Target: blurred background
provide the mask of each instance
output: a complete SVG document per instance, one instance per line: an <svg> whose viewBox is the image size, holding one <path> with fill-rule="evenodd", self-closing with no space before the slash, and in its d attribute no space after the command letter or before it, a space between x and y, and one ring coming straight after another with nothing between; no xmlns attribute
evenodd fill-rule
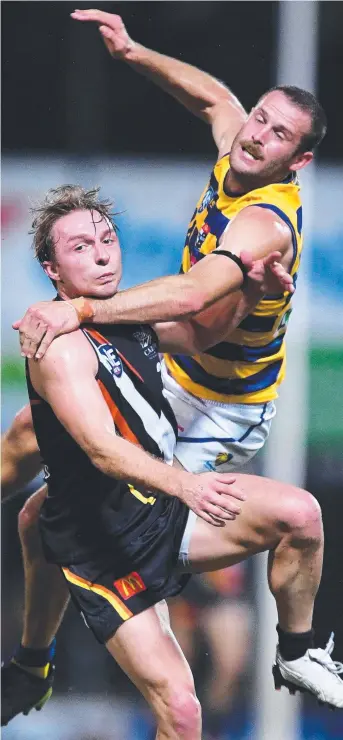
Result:
<svg viewBox="0 0 343 740"><path fill-rule="evenodd" d="M30 207L50 188L66 183L101 186L103 195L114 200L123 248L125 287L164 274L177 272L188 222L217 155L209 129L168 96L120 62L110 60L95 27L75 23L69 16L75 6L68 2L5 2L2 9L2 432L9 426L14 414L27 400L22 359L18 351L18 338L10 326L33 301L53 296L51 285L34 259L30 245ZM143 44L203 68L229 85L248 109L266 89L277 83L299 84L316 91L328 115L329 131L308 174L303 178L306 228L303 268L290 329L288 378L281 394L277 419L265 455L256 461L254 469L308 487L322 504L326 537L324 575L316 606L315 622L318 643L324 646L333 628L336 635L335 659L343 661L343 592L341 523L343 519L343 260L343 104L341 84L343 77L343 3L336 2L162 2L100 2L100 9L121 14L131 36ZM204 736L205 740L334 740L343 737L343 716L274 692L270 667L276 643L275 616L266 592L263 558L192 582L183 596L170 604L174 630L194 670L198 693L204 707ZM58 636L56 691L42 713L14 719L3 733L4 740L150 740L154 735L150 715L143 701L70 607ZM23 600L23 579L16 520L27 491L2 505L2 659L8 658L19 642ZM93 6L81 1L80 8Z"/></svg>

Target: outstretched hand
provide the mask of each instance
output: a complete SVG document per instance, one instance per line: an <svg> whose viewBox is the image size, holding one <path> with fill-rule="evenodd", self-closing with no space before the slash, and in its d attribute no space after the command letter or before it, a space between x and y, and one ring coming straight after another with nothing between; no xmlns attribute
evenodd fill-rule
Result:
<svg viewBox="0 0 343 740"><path fill-rule="evenodd" d="M19 331L19 335L21 348L21 355L25 357L39 359L43 356L53 340L59 335L71 332L79 328L80 323L77 311L72 304L66 301L57 302L53 301L43 301L35 304L28 309L22 319L18 320L12 325L14 329Z"/></svg>
<svg viewBox="0 0 343 740"><path fill-rule="evenodd" d="M246 496L235 484L235 476L231 474L211 472L211 473L192 474L184 472L181 489L178 496L189 508L201 518L213 525L219 527L224 526L226 521L235 519L241 512L241 506L238 504L246 500Z"/></svg>
<svg viewBox="0 0 343 740"><path fill-rule="evenodd" d="M98 24L100 33L109 52L114 58L125 59L126 55L134 47L134 42L129 36L122 20L120 16L95 9L77 10L70 14L73 19L83 22L93 22Z"/></svg>
<svg viewBox="0 0 343 740"><path fill-rule="evenodd" d="M281 253L277 251L272 252L264 258L259 260L253 261L250 251L242 251L240 256L244 265L248 270L248 279L247 291L250 288L257 290L262 294L277 294L285 292L293 293L295 289L292 276L286 270L279 260L281 259Z"/></svg>

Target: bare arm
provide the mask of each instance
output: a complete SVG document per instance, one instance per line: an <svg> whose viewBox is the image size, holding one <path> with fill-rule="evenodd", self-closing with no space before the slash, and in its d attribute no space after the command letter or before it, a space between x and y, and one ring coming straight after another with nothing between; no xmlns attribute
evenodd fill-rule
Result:
<svg viewBox="0 0 343 740"><path fill-rule="evenodd" d="M233 261L225 256L213 253L208 255L199 262L186 274L163 277L118 293L112 298L105 300L86 299L87 309L85 317L79 309L83 299L78 298L67 302L45 302L32 306L26 313L22 320L15 322L14 327L19 330L23 356L41 358L55 337L76 330L82 322L115 323L145 323L154 324L158 322L177 321L193 317L211 306L217 301L239 290L243 283L243 274L241 268ZM254 207L244 209L231 223L221 239L220 248L238 255L249 252L253 261L268 258L276 249L280 254L280 261L287 270L290 263L291 239L289 228L271 211ZM71 304L75 307L76 311L71 311Z"/></svg>
<svg viewBox="0 0 343 740"><path fill-rule="evenodd" d="M2 499L16 493L24 488L41 470L42 464L35 434L33 429L30 405L27 405L17 413L13 422L9 429L4 434L1 442L1 487Z"/></svg>
<svg viewBox="0 0 343 740"><path fill-rule="evenodd" d="M243 500L243 495L232 486L233 480L232 476L227 476L224 480L223 475L211 474L196 475L170 466L148 454L145 450L116 435L114 422L95 379L96 367L95 355L80 331L72 337L64 336L57 339L40 362L30 361L30 370L31 380L38 393L48 402L59 420L97 468L103 473L118 480L123 480L150 491L155 491L178 497L207 521L221 525L223 519L230 519L237 515L240 510L236 503L228 502L231 496Z"/></svg>
<svg viewBox="0 0 343 740"><path fill-rule="evenodd" d="M113 321L120 323L131 323L137 321L143 323L152 323L193 317L219 300L233 293L243 286L243 274L241 268L231 259L223 255L211 253L202 259L185 274L163 277L121 292L106 301L89 300L95 315L93 321L101 323L109 323ZM287 226L271 211L254 207L244 209L231 223L222 237L219 248L239 256L242 252L249 251L253 260L260 260L278 250L282 260L286 259L291 245L290 232Z"/></svg>
<svg viewBox="0 0 343 740"><path fill-rule="evenodd" d="M154 327L159 339L161 351L173 353L178 352L191 356L197 354L222 341L226 340L242 321L253 309L261 298L261 293L258 288L248 294L239 291L218 301L214 305L200 313L195 317L187 321L157 323Z"/></svg>
<svg viewBox="0 0 343 740"><path fill-rule="evenodd" d="M234 94L221 82L207 73L189 64L146 48L131 39L128 34L120 16L97 10L79 10L72 13L72 17L77 20L97 23L101 34L110 53L113 57L125 61L135 70L149 79L175 98L191 112L212 126L213 137L221 154L230 150L233 139L246 119L246 113L243 107Z"/></svg>
<svg viewBox="0 0 343 740"><path fill-rule="evenodd" d="M161 350L170 353L181 352L187 355L193 355L203 351L222 341L228 341L232 333L248 314L253 311L256 306L266 293L281 293L285 291L293 293L294 289L292 278L279 261L281 256L280 252L273 252L265 258L252 263L250 253L242 253L241 257L245 265L249 269L248 278L244 290L240 290L217 301L211 306L187 321L171 322L164 322L154 325L159 337Z"/></svg>

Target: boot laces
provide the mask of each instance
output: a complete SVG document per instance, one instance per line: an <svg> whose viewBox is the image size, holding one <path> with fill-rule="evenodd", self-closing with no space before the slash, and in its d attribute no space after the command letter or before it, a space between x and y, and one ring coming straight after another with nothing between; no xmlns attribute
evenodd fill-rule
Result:
<svg viewBox="0 0 343 740"><path fill-rule="evenodd" d="M338 661L334 661L330 658L334 648L334 634L332 631L328 642L325 649L320 648L316 649L309 649L308 652L310 658L324 667L328 669L331 673L335 674L339 674L343 673L343 663Z"/></svg>

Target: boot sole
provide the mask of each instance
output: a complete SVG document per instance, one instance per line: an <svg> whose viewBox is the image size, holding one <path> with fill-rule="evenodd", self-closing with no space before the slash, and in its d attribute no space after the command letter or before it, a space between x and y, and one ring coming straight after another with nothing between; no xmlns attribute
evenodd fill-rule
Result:
<svg viewBox="0 0 343 740"><path fill-rule="evenodd" d="M278 665L274 665L272 670L273 674L275 690L280 691L283 686L286 687L291 695L295 695L297 692L310 695L316 699L318 704L322 706L326 706L334 712L338 707L315 697L315 696L309 689L305 688L293 683L282 676L280 669Z"/></svg>
<svg viewBox="0 0 343 740"><path fill-rule="evenodd" d="M2 722L2 726L7 726L9 722L16 716L22 713L24 716L28 716L30 712L34 709L41 712L41 710L50 698L53 690L51 686L41 699L37 703L33 704L21 711L16 714L5 722Z"/></svg>

